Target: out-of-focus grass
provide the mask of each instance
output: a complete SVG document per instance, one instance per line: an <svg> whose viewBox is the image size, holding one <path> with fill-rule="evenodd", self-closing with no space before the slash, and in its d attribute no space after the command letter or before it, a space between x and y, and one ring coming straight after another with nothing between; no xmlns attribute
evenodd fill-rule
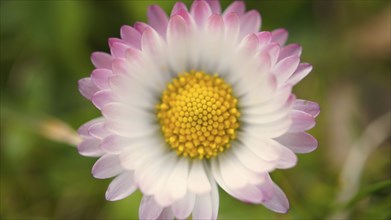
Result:
<svg viewBox="0 0 391 220"><path fill-rule="evenodd" d="M73 146L47 139L48 135L42 135L42 123L51 117L65 122L75 129L84 122L99 115L98 111L78 93L77 80L88 75L92 69L89 56L92 51L108 51L107 38L119 35L119 28L124 24L133 24L136 20L146 21L146 7L151 4L160 4L167 12L175 1L2 1L0 5L1 45L0 49L1 89L1 155L1 197L0 218L5 219L136 219L141 195L138 191L129 198L114 203L105 201L103 194L110 180L94 180L89 172L95 159L81 157ZM390 138L368 156L360 183L360 193L369 192L345 205L335 202L341 187L339 175L350 148L361 135L369 123L390 109L390 2L384 1L246 1L248 9L258 9L262 14L264 31L285 26L290 32L289 43L298 42L303 46L303 60L314 65L314 71L294 89L298 97L320 102L322 109L317 126L310 132L319 139L319 148L311 154L299 156L299 165L289 170L277 171L272 174L273 178L285 191L291 202L291 211L283 215L274 213L261 206L249 205L237 201L221 191L220 219L325 219L342 212L350 212L351 219L389 219L391 206L390 187L384 181L390 179ZM223 1L224 8L230 1Z"/></svg>

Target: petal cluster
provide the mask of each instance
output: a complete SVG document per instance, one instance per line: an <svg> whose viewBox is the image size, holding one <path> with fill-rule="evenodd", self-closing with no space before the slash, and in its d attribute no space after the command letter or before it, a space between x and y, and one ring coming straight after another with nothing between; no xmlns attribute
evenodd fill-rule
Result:
<svg viewBox="0 0 391 220"><path fill-rule="evenodd" d="M113 201L125 198L138 189L143 193L139 214L141 219L184 219L191 215L195 219L216 219L219 205L218 186L232 196L247 203L260 204L276 212L285 213L290 207L284 192L271 180L269 173L276 169L286 169L295 166L297 160L296 153L309 153L317 148L317 140L306 132L315 125L315 119L319 112L318 103L299 99L292 93L292 88L312 70L311 64L300 62L302 48L296 44L285 45L288 35L287 30L260 31L261 17L256 10L246 11L243 1L235 1L223 11L218 0L195 0L189 9L182 3L176 3L169 16L158 6L151 6L148 11L148 23L137 22L132 26L123 26L120 32L121 38L109 38L110 53L96 52L90 57L95 67L90 77L79 80L79 91L101 111L102 117L89 121L78 129L83 141L78 147L80 155L99 158L91 171L95 178L114 178L106 193L106 198ZM241 117L236 139L230 143L231 148L208 160L190 159L178 156L165 142L155 109L168 83L182 73L192 70L202 71L212 75L217 74L232 87L232 91L237 99Z"/></svg>

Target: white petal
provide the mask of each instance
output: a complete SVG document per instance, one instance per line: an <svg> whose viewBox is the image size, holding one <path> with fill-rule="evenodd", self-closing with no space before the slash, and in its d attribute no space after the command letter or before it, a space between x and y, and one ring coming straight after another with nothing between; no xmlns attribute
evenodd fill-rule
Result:
<svg viewBox="0 0 391 220"><path fill-rule="evenodd" d="M92 169L92 173L95 178L101 179L105 179L113 177L119 174L123 171L123 169L118 158L118 156L114 155L106 154L97 160Z"/></svg>
<svg viewBox="0 0 391 220"><path fill-rule="evenodd" d="M166 186L167 180L173 169L176 161L176 155L169 153L168 154L159 156L163 159L156 159L160 157L155 157L155 160L151 160L144 162L143 166L136 171L137 178L140 186L140 190L145 194L151 195L154 194L157 202L162 206L169 206L172 202ZM154 161L158 160L157 162Z"/></svg>
<svg viewBox="0 0 391 220"><path fill-rule="evenodd" d="M153 93L149 88L142 85L138 82L134 80L130 80L125 76L119 75L115 75L110 77L110 86L113 92L113 94L120 98L122 102L129 104L133 106L140 107L146 109L152 109L157 102L156 98Z"/></svg>
<svg viewBox="0 0 391 220"><path fill-rule="evenodd" d="M193 193L189 192L181 199L180 199L173 204L172 206L172 210L176 218L181 219L187 219L193 210L195 202L195 196Z"/></svg>
<svg viewBox="0 0 391 220"><path fill-rule="evenodd" d="M138 182L139 180L140 173L149 174L152 172L144 172L144 167L147 167L160 160L160 159L164 159L164 155L166 154L167 148L158 138L140 138L140 141L135 142L122 152L119 155L122 166L127 169L131 170L135 170L135 175Z"/></svg>
<svg viewBox="0 0 391 220"><path fill-rule="evenodd" d="M275 138L280 136L287 132L292 123L292 120L290 115L287 116L275 121L269 123L255 124L246 124L242 129L244 133L247 133L253 136L256 136L260 138L266 138L264 139L271 138Z"/></svg>
<svg viewBox="0 0 391 220"><path fill-rule="evenodd" d="M213 211L212 196L211 192L203 195L198 195L195 202L194 209L192 214L192 218L195 219L212 219L213 215Z"/></svg>
<svg viewBox="0 0 391 220"><path fill-rule="evenodd" d="M116 135L107 135L102 141L101 145L101 149L105 151L106 152L114 154L118 154L132 147L137 145L141 142L143 142L144 138L129 138L123 137Z"/></svg>
<svg viewBox="0 0 391 220"><path fill-rule="evenodd" d="M186 158L181 158L175 166L175 167L167 181L167 188L169 192L172 199L176 200L181 198L185 196L187 191L188 178L189 174L189 160Z"/></svg>
<svg viewBox="0 0 391 220"><path fill-rule="evenodd" d="M219 167L221 174L222 177L227 186L231 188L240 188L246 185L247 181L246 176L242 173L240 171L237 167L233 162L233 156L231 155L219 155L218 159L219 163Z"/></svg>
<svg viewBox="0 0 391 220"><path fill-rule="evenodd" d="M153 220L157 219L162 212L163 211L163 207L162 207L156 203L155 199L151 196L143 196L143 198L142 198L139 210L139 218L142 220Z"/></svg>
<svg viewBox="0 0 391 220"><path fill-rule="evenodd" d="M268 172L273 171L276 165L274 162L268 162L258 157L251 151L246 147L245 147L240 144L236 144L232 146L232 150L237 158L242 162L244 166L245 166L249 169L254 172L261 173Z"/></svg>
<svg viewBox="0 0 391 220"><path fill-rule="evenodd" d="M259 188L251 185L247 185L241 188L232 188L227 185L224 181L221 175L219 166L216 162L216 160L212 160L212 169L213 175L216 180L221 187L229 194L234 197L242 201L247 202L256 203L254 204L261 203L263 200L262 194Z"/></svg>
<svg viewBox="0 0 391 220"><path fill-rule="evenodd" d="M145 110L120 103L111 103L107 105L102 109L102 113L106 118L118 121L124 120L131 123L144 123L148 124L152 122L154 119L153 120L153 115Z"/></svg>
<svg viewBox="0 0 391 220"><path fill-rule="evenodd" d="M198 160L193 160L192 165L189 176L188 184L189 190L197 194L203 194L209 192L211 189L211 185L206 174L206 172L202 162Z"/></svg>
<svg viewBox="0 0 391 220"><path fill-rule="evenodd" d="M264 160L269 162L278 160L280 156L280 145L270 141L268 139L264 139L264 140L258 137L253 135L246 134L240 137L243 142L244 146L248 148L249 149L260 158Z"/></svg>
<svg viewBox="0 0 391 220"><path fill-rule="evenodd" d="M219 195L218 188L216 183L211 175L209 175L210 179L212 183L212 190L211 194L212 204L212 218L210 219L217 219L219 207Z"/></svg>
<svg viewBox="0 0 391 220"><path fill-rule="evenodd" d="M134 182L134 177L132 172L124 172L113 180L109 186L106 192L106 199L110 201L115 201L120 200L132 194L137 188L137 187Z"/></svg>
<svg viewBox="0 0 391 220"><path fill-rule="evenodd" d="M253 108L243 109L243 111L241 111L242 116L241 117L241 121L252 124L261 124L273 122L278 121L286 117L291 114L292 109L292 105L293 105L295 100L295 96L291 95L287 102L284 105L284 106L271 112L267 113L261 111L261 108Z"/></svg>

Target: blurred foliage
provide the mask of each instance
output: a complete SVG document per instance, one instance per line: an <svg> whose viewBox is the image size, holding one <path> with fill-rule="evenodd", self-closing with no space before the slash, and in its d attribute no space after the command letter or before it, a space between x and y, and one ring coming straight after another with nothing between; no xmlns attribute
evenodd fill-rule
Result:
<svg viewBox="0 0 391 220"><path fill-rule="evenodd" d="M149 4L158 4L168 12L175 2L168 1L13 1L0 1L1 45L0 49L1 77L0 83L1 101L1 159L1 194L0 219L137 219L141 195L138 191L130 197L118 202L107 202L104 198L104 192L110 180L94 180L89 172L96 159L81 157L70 144L56 142L43 137L40 125L50 117L54 117L69 124L75 129L83 123L99 115L98 111L78 93L77 80L88 75L93 68L88 57L94 51L108 51L107 41L108 37L118 37L120 27L124 24L132 24L136 21L146 21L146 9ZM291 210L286 214L276 214L259 205L250 205L239 202L221 190L219 219L326 219L339 211L350 212L350 219L390 219L391 202L390 177L390 138L369 156L360 183L360 193L348 204L342 205L335 202L341 186L338 178L344 161L352 144L362 133L370 122L390 109L390 1L300 1L292 0L264 1L248 0L247 9L258 9L262 15L262 30L269 30L284 27L290 31L289 42L299 42L303 48L303 60L314 65L314 71L294 89L298 97L319 102L322 108L317 126L310 132L319 139L319 148L313 153L299 156L299 164L292 169L273 172L273 179L283 188L291 202ZM230 1L222 1L223 8L228 5Z"/></svg>

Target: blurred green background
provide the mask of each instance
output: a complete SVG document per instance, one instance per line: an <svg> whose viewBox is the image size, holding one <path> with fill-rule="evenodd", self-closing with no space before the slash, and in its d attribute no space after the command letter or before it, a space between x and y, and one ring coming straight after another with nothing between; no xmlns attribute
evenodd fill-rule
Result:
<svg viewBox="0 0 391 220"><path fill-rule="evenodd" d="M138 191L130 197L118 202L105 202L104 194L110 180L95 180L90 171L95 159L80 156L72 145L76 140L68 138L81 124L99 115L97 110L78 93L77 80L89 75L93 67L88 56L95 51L108 51L107 41L108 37L118 37L120 27L125 24L133 25L135 21L146 21L146 7L151 4L158 4L169 12L175 1L0 1L1 42L0 55L1 69L1 160L1 197L0 219L137 219L141 195ZM292 169L273 172L272 177L283 188L291 202L291 210L286 214L276 214L261 206L242 204L220 190L220 202L219 219L391 219L390 148L390 1L296 1L292 0L262 1L246 1L247 9L256 9L261 12L263 20L262 30L286 27L290 33L289 43L299 42L303 48L302 60L314 65L313 72L294 89L298 97L319 102L322 109L317 125L311 132L319 141L319 148L313 153L299 156L299 164ZM223 8L228 5L229 1L222 1ZM191 1L185 1L189 7Z"/></svg>

